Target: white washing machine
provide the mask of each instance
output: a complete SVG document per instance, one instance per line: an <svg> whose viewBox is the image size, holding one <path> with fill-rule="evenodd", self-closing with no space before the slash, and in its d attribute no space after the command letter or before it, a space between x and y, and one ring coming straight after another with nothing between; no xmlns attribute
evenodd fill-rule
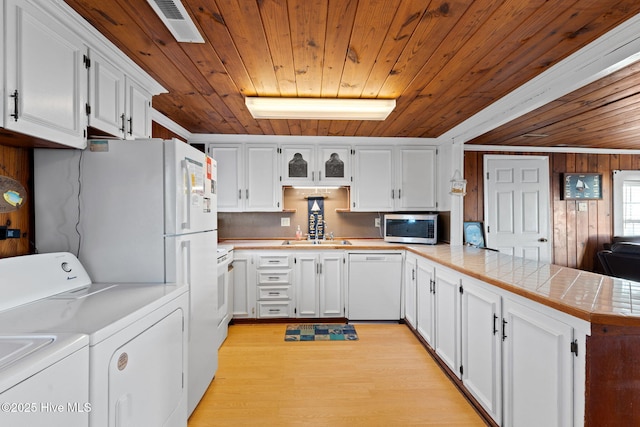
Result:
<svg viewBox="0 0 640 427"><path fill-rule="evenodd" d="M89 370L89 423L90 427L149 426L187 426L186 378L188 319L188 287L169 284L92 284L80 262L69 252L18 257L34 263L22 266L22 271L36 272L40 279L47 278L43 286L58 291L53 295L44 296L40 299L0 313L0 332L53 334L57 333L86 334L88 341ZM4 264L0 264L0 285L8 282L5 272ZM27 288L38 287L37 280L27 279ZM63 290L63 282L72 282Z"/></svg>
<svg viewBox="0 0 640 427"><path fill-rule="evenodd" d="M88 415L91 408L89 402L89 369L88 336L81 334L2 334L0 340L0 425L18 427L38 427L53 426L86 427L88 423Z"/></svg>

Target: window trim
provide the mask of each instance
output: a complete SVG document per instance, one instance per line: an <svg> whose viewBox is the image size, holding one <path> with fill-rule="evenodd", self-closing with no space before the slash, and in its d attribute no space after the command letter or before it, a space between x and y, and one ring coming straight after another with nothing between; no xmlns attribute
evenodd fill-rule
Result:
<svg viewBox="0 0 640 427"><path fill-rule="evenodd" d="M624 236L623 213L624 212L623 205L624 201L623 188L624 181L640 181L640 170L613 170L613 236Z"/></svg>

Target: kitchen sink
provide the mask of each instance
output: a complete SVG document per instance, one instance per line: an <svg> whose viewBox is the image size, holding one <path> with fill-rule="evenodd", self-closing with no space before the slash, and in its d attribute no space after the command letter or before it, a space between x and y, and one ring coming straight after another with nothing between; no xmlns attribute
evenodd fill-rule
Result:
<svg viewBox="0 0 640 427"><path fill-rule="evenodd" d="M290 246L338 246L351 245L351 242L347 240L298 240L285 240L281 245Z"/></svg>

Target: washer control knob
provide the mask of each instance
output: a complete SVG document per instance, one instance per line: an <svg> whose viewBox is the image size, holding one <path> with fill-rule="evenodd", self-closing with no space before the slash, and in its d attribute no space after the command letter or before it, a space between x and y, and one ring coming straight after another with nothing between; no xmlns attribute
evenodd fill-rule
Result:
<svg viewBox="0 0 640 427"><path fill-rule="evenodd" d="M62 270L68 273L72 271L72 269L69 264L70 263L64 262L61 265Z"/></svg>

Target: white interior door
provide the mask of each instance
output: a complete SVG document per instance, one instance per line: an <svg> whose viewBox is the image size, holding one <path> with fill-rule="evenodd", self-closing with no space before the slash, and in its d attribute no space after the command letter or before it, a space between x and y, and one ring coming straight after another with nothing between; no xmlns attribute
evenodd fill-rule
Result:
<svg viewBox="0 0 640 427"><path fill-rule="evenodd" d="M484 210L484 217L486 225L486 246L507 254L550 263L552 246L550 229L549 184L549 165L547 156L513 156L485 155L484 160L484 187L485 191Z"/></svg>

